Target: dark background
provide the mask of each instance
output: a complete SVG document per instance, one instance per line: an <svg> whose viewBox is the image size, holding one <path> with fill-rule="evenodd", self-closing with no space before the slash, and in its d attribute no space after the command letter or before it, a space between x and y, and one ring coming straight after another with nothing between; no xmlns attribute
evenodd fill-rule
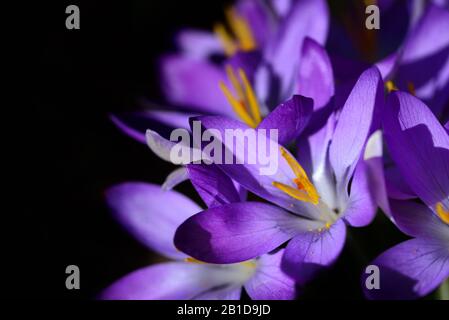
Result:
<svg viewBox="0 0 449 320"><path fill-rule="evenodd" d="M186 26L210 29L215 21L222 19L226 1L159 1L144 0L115 3L104 1L63 1L36 7L37 19L27 40L28 58L32 65L22 80L27 89L18 97L27 103L30 116L20 130L21 143L15 147L24 153L16 187L19 194L12 213L19 221L18 228L10 228L14 258L5 263L14 271L6 274L6 280L12 282L11 296L19 298L94 298L99 291L117 278L154 261L154 255L125 232L113 221L104 203L103 192L107 187L120 182L132 180L160 183L174 167L155 157L147 147L125 136L112 125L108 118L108 112L138 110L141 97L160 100L154 60L163 52L175 49L172 42L175 31ZM361 299L359 280L364 265L383 250L403 238L381 214L374 224L367 228L352 230L351 239L335 267L312 283L304 293L303 298L319 298ZM70 4L78 4L81 14L81 30L66 30L65 25L65 7ZM81 273L81 289L68 291L65 287L65 267L71 264L79 265ZM197 199L188 183L184 183L179 189ZM334 4L331 10L338 10Z"/></svg>

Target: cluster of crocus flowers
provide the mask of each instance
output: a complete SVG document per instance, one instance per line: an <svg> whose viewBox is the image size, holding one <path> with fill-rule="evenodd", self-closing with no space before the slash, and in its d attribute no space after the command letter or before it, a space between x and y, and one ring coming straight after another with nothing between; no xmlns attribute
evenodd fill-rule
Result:
<svg viewBox="0 0 449 320"><path fill-rule="evenodd" d="M173 128L189 128L194 121L200 121L203 130L219 132L216 142L225 150L237 150L235 141L219 140L230 129L260 133L267 129L276 129L279 133L272 150L279 161L275 173L268 175L261 175L261 163L187 163L170 174L162 187L146 183L125 183L111 188L107 193L107 201L117 219L132 234L151 249L172 260L135 271L114 283L100 295L105 299L239 299L243 288L251 299L292 299L325 268L330 268L344 248L349 228L368 226L380 208L400 231L413 238L387 250L372 262L380 271L380 288L370 289L361 284L367 298L417 298L429 293L449 278L449 136L447 119L449 115L448 98L449 35L438 35L439 30L449 24L449 11L431 4L409 30L403 45L392 55L359 73L355 79L337 77L334 73L338 63L324 47L329 23L327 6L323 0L263 1L241 0L226 15L226 23L216 23L213 32L185 31L179 35L181 53L161 58L161 78L168 101L180 109L151 111L136 116L147 124L146 133L121 117L113 116L113 121L129 135L147 144L161 158L170 162L170 152L175 144L157 131L154 122ZM188 179L208 208L203 209L172 188ZM213 63L209 57L217 52L225 57L222 64ZM258 150L243 144L242 148L255 160Z"/></svg>

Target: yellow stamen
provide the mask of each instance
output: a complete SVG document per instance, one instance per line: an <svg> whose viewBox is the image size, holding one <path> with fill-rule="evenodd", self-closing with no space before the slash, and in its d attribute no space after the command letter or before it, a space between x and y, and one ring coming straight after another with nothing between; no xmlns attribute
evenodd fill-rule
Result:
<svg viewBox="0 0 449 320"><path fill-rule="evenodd" d="M448 211L444 208L442 203L440 201L436 206L436 211L438 215L441 219L443 221L447 224L449 224L449 211Z"/></svg>
<svg viewBox="0 0 449 320"><path fill-rule="evenodd" d="M245 73L242 69L239 69L239 78L237 78L236 73L230 65L227 65L225 69L230 82L235 92L237 97L235 97L224 83L220 82L219 86L238 117L249 126L255 128L262 121L259 105L253 89Z"/></svg>
<svg viewBox="0 0 449 320"><path fill-rule="evenodd" d="M214 25L214 32L220 40L224 49L226 55L228 56L232 56L237 50L237 45L235 42L233 38L230 34L226 29L223 24L219 23L218 23Z"/></svg>
<svg viewBox="0 0 449 320"><path fill-rule="evenodd" d="M187 262L199 264L203 264L207 263L196 259L192 257L188 257L183 260L186 262Z"/></svg>
<svg viewBox="0 0 449 320"><path fill-rule="evenodd" d="M261 122L261 118L259 104L258 104L256 96L252 87L245 73L242 69L239 69L239 75L243 83L243 84L250 109L254 120L257 124Z"/></svg>
<svg viewBox="0 0 449 320"><path fill-rule="evenodd" d="M255 128L257 125L250 116L247 112L243 104L235 98L223 82L220 82L220 88L223 92L228 101L231 105L235 113L249 126Z"/></svg>
<svg viewBox="0 0 449 320"><path fill-rule="evenodd" d="M231 8L225 11L226 15L230 27L233 32L238 40L240 49L244 51L250 51L256 48L256 44L249 25L245 19L237 13L235 9Z"/></svg>
<svg viewBox="0 0 449 320"><path fill-rule="evenodd" d="M232 66L228 64L225 68L226 72L227 75L230 81L236 92L238 99L238 100L243 101L245 100L244 90L243 90L242 86L237 77Z"/></svg>
<svg viewBox="0 0 449 320"><path fill-rule="evenodd" d="M393 81L389 80L385 83L388 93L389 93L393 91L397 91L398 89L395 85Z"/></svg>
<svg viewBox="0 0 449 320"><path fill-rule="evenodd" d="M301 201L309 202L315 205L319 204L319 196L317 191L314 186L309 179L306 173L299 163L282 147L280 149L282 155L292 170L296 177L293 181L294 181L297 186L297 188L292 187L288 185L278 182L272 182L273 186L279 189L294 198Z"/></svg>
<svg viewBox="0 0 449 320"><path fill-rule="evenodd" d="M411 94L416 95L415 87L413 83L414 82L409 81L407 84L408 90Z"/></svg>

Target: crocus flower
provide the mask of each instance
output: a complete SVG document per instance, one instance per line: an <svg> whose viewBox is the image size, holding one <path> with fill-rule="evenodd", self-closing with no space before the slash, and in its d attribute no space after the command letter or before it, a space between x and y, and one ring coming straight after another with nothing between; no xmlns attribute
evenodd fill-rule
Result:
<svg viewBox="0 0 449 320"><path fill-rule="evenodd" d="M159 60L161 87L167 100L174 108L148 111L111 117L113 121L122 131L141 142L145 143L145 130L149 128L156 129L156 123L173 128L188 128L188 119L193 115L222 115L231 117L248 123L237 105L248 100L249 95L254 94L258 101L260 113L262 117L270 111L270 107L276 106L294 94L305 94L300 91L304 84L298 78L304 40L308 37L321 44L325 43L328 27L328 10L325 0L301 0L280 2L275 0L270 9L264 1L240 0L226 14L231 33L221 24L216 24L214 33L202 32L195 30L183 30L177 38L181 49L179 53L165 55ZM223 63L218 63L209 58L217 54L226 56ZM230 92L234 91L234 103L229 104ZM310 59L304 58L304 65Z"/></svg>
<svg viewBox="0 0 449 320"><path fill-rule="evenodd" d="M426 103L441 120L447 121L449 114L448 104L449 98L449 33L440 31L449 29L449 11L445 8L430 3L419 19L410 30L404 42L397 52L379 63L378 65L385 80L389 80L387 84L389 90L398 90L409 91Z"/></svg>
<svg viewBox="0 0 449 320"><path fill-rule="evenodd" d="M368 290L364 285L367 298L376 299L408 299L420 297L428 294L449 277L449 135L429 108L417 98L405 92L396 92L390 95L383 112L383 127L388 148L393 159L406 183L421 201L406 201L390 200L389 207L394 222L401 231L414 238L397 245L381 254L371 264L380 267L380 288Z"/></svg>
<svg viewBox="0 0 449 320"><path fill-rule="evenodd" d="M190 299L208 300L213 299L239 299L243 287L252 299L291 299L295 297L295 283L280 270L280 264L282 256L282 250L240 263L223 265L204 263L191 258L180 252L173 246L173 238L175 230L183 221L201 210L199 206L187 197L175 191L163 191L160 186L141 182L129 182L114 186L106 192L107 201L119 223L142 243L150 249L171 260L139 269L123 277L112 284L99 295L101 299L112 299L116 300L129 299L138 300L157 299L161 300ZM225 176L219 172L215 174L208 171L207 178L209 191L214 188L213 176L228 187ZM236 190L228 188L227 194L220 196L221 201L227 201L237 196ZM201 176L201 170L197 168L197 176Z"/></svg>
<svg viewBox="0 0 449 320"><path fill-rule="evenodd" d="M274 204L250 201L231 203L206 210L191 217L178 228L174 239L177 248L195 258L212 263L238 263L269 252L288 242L282 261L282 268L298 282L302 284L311 279L318 270L333 263L339 255L345 243L346 225L365 226L373 219L376 209L369 189L367 175L362 156L371 127L374 109L383 100L383 88L379 71L375 68L370 68L361 75L342 109L330 117L326 125L300 144L299 158L304 167L282 146L274 148L280 158L278 169L274 175L259 175L259 164L216 164L220 169L245 188L259 197ZM204 116L198 118L206 129L217 129L223 134L224 129L242 129L249 128L240 122L219 116ZM228 150L237 150L232 142L222 141ZM284 127L295 123L285 122Z"/></svg>

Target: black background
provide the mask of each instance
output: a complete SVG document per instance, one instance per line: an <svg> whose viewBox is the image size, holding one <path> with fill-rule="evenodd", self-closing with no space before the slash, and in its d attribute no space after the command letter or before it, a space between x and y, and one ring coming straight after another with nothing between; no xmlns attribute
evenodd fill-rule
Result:
<svg viewBox="0 0 449 320"><path fill-rule="evenodd" d="M174 167L155 157L147 147L123 135L108 120L108 112L138 110L141 97L160 101L155 61L162 52L174 50L173 35L180 28L187 26L209 29L215 21L222 19L226 1L159 1L141 0L116 3L105 1L61 1L33 6L34 21L26 39L27 61L30 65L22 79L22 93L15 98L27 104L26 117L19 128L19 142L13 148L21 154L20 169L15 169L15 183L12 187L18 196L10 213L19 221L13 226L5 225L10 241L6 243L13 250L14 256L5 262L12 270L4 275L13 284L8 293L12 297L77 299L92 298L103 288L122 275L148 264L157 258L125 232L113 221L104 203L103 192L107 187L120 182L132 180L160 183ZM359 280L364 265L382 251L403 238L383 216L379 216L373 225L364 229L351 230L353 241L349 241L342 256L333 269L325 273L308 287L302 298L317 298L362 299ZM81 289L68 291L65 287L65 267L71 264L79 265L81 272ZM65 26L65 7L70 4L78 4L81 14L81 30L67 30ZM185 192L197 199L188 183L184 183L178 190Z"/></svg>

